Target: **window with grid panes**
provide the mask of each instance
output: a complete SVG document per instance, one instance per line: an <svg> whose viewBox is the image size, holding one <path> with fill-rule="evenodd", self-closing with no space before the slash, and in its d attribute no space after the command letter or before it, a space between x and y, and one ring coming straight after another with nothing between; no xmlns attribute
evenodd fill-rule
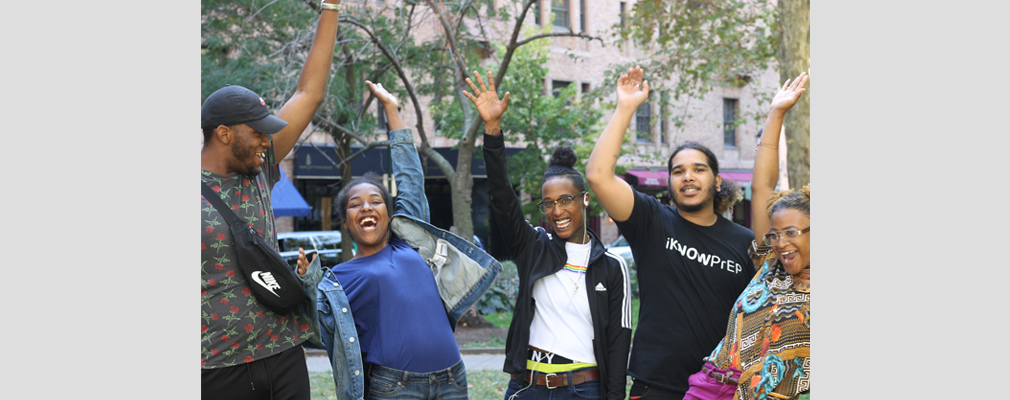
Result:
<svg viewBox="0 0 1010 400"><path fill-rule="evenodd" d="M553 23L554 27L568 29L570 26L570 15L569 0L551 0L551 10L554 15L554 19Z"/></svg>
<svg viewBox="0 0 1010 400"><path fill-rule="evenodd" d="M639 143L652 143L652 136L650 127L651 109L651 93L648 99L638 107L635 114L636 132L636 141Z"/></svg>
<svg viewBox="0 0 1010 400"><path fill-rule="evenodd" d="M734 99L724 98L724 121L723 125L724 131L724 146L736 147L736 128L735 123L738 100Z"/></svg>
<svg viewBox="0 0 1010 400"><path fill-rule="evenodd" d="M541 0L538 0L534 2L532 11L534 16L534 21L537 26L541 26L542 24L541 9Z"/></svg>
<svg viewBox="0 0 1010 400"><path fill-rule="evenodd" d="M586 33L586 1L588 0L580 0L580 31L584 33L585 31Z"/></svg>
<svg viewBox="0 0 1010 400"><path fill-rule="evenodd" d="M666 110L669 101L669 97L667 92L660 92L660 109L659 113L660 123L660 130L661 138L663 138L667 135L668 131L668 126Z"/></svg>

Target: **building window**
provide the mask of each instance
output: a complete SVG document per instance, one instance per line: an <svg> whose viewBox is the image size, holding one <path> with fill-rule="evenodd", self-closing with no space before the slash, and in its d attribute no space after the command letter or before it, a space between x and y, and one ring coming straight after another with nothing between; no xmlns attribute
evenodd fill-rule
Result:
<svg viewBox="0 0 1010 400"><path fill-rule="evenodd" d="M635 115L636 129L636 141L639 143L652 143L652 138L650 126L651 110L651 99L648 99L637 108Z"/></svg>
<svg viewBox="0 0 1010 400"><path fill-rule="evenodd" d="M542 25L541 6L541 0L537 0L536 2L535 0L533 7L534 19L535 23L538 27Z"/></svg>
<svg viewBox="0 0 1010 400"><path fill-rule="evenodd" d="M590 84L591 83L586 82L581 84L581 92L582 94L586 94L590 92L591 89Z"/></svg>
<svg viewBox="0 0 1010 400"><path fill-rule="evenodd" d="M570 8L569 0L551 0L551 10L554 15L554 19L553 24L555 28L569 29L570 25Z"/></svg>
<svg viewBox="0 0 1010 400"><path fill-rule="evenodd" d="M626 2L620 2L620 9L619 14L620 18L620 22L622 29L626 28Z"/></svg>
<svg viewBox="0 0 1010 400"><path fill-rule="evenodd" d="M665 137L668 133L668 124L666 111L669 101L669 97L667 92L660 92L660 106L659 104L660 112L660 131L661 137Z"/></svg>
<svg viewBox="0 0 1010 400"><path fill-rule="evenodd" d="M724 98L724 116L723 120L724 136L724 145L730 147L736 147L736 127L735 125L738 100L734 99Z"/></svg>
<svg viewBox="0 0 1010 400"><path fill-rule="evenodd" d="M560 97L560 91L564 89L573 83L569 81L564 81L552 80L552 93L555 98Z"/></svg>
<svg viewBox="0 0 1010 400"><path fill-rule="evenodd" d="M580 31L584 33L586 32L586 0L580 0Z"/></svg>

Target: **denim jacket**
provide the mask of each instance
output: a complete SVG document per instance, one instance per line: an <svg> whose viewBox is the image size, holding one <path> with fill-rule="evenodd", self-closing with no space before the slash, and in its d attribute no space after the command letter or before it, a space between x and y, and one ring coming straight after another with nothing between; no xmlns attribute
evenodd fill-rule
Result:
<svg viewBox="0 0 1010 400"><path fill-rule="evenodd" d="M430 224L428 202L424 195L423 172L410 128L390 131L390 147L393 173L398 193L395 202L395 209L390 225L392 232L416 250L431 268L438 286L439 293L453 329L463 313L485 293L502 268L500 263L475 245L447 231L435 227ZM330 356L338 398L344 400L362 400L364 393L364 372L353 316L344 289L328 269L317 287L317 306L323 346Z"/></svg>

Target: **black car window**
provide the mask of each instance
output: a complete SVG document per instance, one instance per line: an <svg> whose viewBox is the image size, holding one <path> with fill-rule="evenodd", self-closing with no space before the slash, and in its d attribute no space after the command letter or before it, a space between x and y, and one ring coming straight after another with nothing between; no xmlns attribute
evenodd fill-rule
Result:
<svg viewBox="0 0 1010 400"><path fill-rule="evenodd" d="M314 250L315 248L311 240L311 238L306 236L307 237L293 237L283 238L279 239L280 251L296 251L300 247L306 250Z"/></svg>

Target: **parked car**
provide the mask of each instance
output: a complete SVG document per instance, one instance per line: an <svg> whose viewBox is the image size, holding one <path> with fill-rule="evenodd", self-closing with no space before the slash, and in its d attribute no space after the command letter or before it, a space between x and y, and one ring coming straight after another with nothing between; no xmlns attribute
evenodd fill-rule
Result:
<svg viewBox="0 0 1010 400"><path fill-rule="evenodd" d="M630 248L627 241L622 235L616 240L608 246L608 252L615 255L619 256L625 259L627 266L628 264L629 269L634 268L635 264Z"/></svg>
<svg viewBox="0 0 1010 400"><path fill-rule="evenodd" d="M342 252L341 245L342 239L340 231L301 231L297 232L277 233L280 255L291 265L296 267L299 254L297 249L300 247L304 249L306 253L313 251L318 251L322 267L331 267L343 261L341 257Z"/></svg>
<svg viewBox="0 0 1010 400"><path fill-rule="evenodd" d="M607 252L623 258L628 266L631 291L633 296L638 297L639 294L639 290L637 278L637 268L631 251L627 241L622 235L608 246Z"/></svg>

